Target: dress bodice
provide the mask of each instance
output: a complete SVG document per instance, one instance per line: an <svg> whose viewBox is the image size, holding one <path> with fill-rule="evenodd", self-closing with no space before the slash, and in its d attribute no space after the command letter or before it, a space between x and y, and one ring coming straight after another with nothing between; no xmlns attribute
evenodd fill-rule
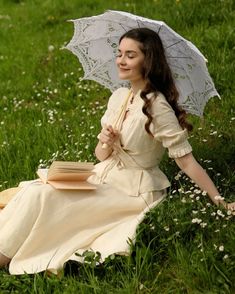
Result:
<svg viewBox="0 0 235 294"><path fill-rule="evenodd" d="M159 164L167 147L169 156L173 158L180 157L191 152L192 149L187 140L187 131L182 129L179 124L174 112L162 94L159 94L157 98L153 100L151 108L153 120L149 128L154 136L150 136L145 129L146 117L142 111L143 101L138 92L131 106L127 117L119 127L120 133L120 140L115 144L113 153L109 158L96 165L96 176L92 178L93 181L107 183L120 187L131 196L137 196L141 193L164 189L170 185L169 181L165 175L159 168ZM108 107L104 115L101 120L102 125L107 124L113 124L117 115L118 115L128 93L129 89L125 88L120 88L113 93L109 100Z"/></svg>

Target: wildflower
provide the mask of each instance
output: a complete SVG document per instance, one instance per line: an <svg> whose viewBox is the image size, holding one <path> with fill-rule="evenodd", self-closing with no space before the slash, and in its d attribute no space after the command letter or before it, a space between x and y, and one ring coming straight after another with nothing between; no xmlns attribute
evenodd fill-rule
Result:
<svg viewBox="0 0 235 294"><path fill-rule="evenodd" d="M52 45L49 45L48 47L48 51L51 52L56 48Z"/></svg>
<svg viewBox="0 0 235 294"><path fill-rule="evenodd" d="M194 218L193 220L192 218L192 223L196 223L199 224L203 221L202 220L198 218Z"/></svg>
<svg viewBox="0 0 235 294"><path fill-rule="evenodd" d="M217 131L213 131L215 132L211 132L210 135L212 136L217 134Z"/></svg>
<svg viewBox="0 0 235 294"><path fill-rule="evenodd" d="M165 226L164 229L165 231L169 231L169 227L167 226Z"/></svg>
<svg viewBox="0 0 235 294"><path fill-rule="evenodd" d="M223 258L224 260L228 258L228 254L225 254Z"/></svg>
<svg viewBox="0 0 235 294"><path fill-rule="evenodd" d="M150 224L150 230L154 230L155 228L156 227L152 224Z"/></svg>
<svg viewBox="0 0 235 294"><path fill-rule="evenodd" d="M219 247L219 251L223 252L224 250L224 246L222 245L220 246Z"/></svg>
<svg viewBox="0 0 235 294"><path fill-rule="evenodd" d="M199 224L201 225L200 226L203 228L205 228L207 225L207 223L203 222Z"/></svg>
<svg viewBox="0 0 235 294"><path fill-rule="evenodd" d="M217 215L223 217L225 216L222 212L221 210L217 210Z"/></svg>
<svg viewBox="0 0 235 294"><path fill-rule="evenodd" d="M175 177L175 180L179 180L181 176L181 175L180 171Z"/></svg>

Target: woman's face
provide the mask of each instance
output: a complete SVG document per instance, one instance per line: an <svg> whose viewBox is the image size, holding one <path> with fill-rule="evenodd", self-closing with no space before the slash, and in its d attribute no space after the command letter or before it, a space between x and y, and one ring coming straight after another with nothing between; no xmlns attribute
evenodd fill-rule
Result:
<svg viewBox="0 0 235 294"><path fill-rule="evenodd" d="M119 46L118 55L116 59L116 63L118 67L119 78L123 80L128 80L132 82L136 82L144 80L143 79L143 65L145 57L143 53L140 49L141 44L138 42L132 39L128 38L123 38L120 43Z"/></svg>

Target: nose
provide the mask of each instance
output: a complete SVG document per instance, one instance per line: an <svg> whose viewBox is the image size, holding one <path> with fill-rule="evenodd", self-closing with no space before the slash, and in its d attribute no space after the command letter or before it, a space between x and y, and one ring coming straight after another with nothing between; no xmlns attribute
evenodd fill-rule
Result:
<svg viewBox="0 0 235 294"><path fill-rule="evenodd" d="M117 57L117 64L121 65L125 65L126 63L126 59L124 55L122 56Z"/></svg>

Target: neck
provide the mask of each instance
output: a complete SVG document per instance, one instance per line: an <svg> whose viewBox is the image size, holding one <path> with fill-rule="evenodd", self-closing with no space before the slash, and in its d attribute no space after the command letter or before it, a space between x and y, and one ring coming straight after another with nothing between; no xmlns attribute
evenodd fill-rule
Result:
<svg viewBox="0 0 235 294"><path fill-rule="evenodd" d="M146 81L142 80L141 81L137 80L139 81L133 81L129 82L131 83L131 88L134 95L136 95L137 94L139 90L143 90L144 89L146 85Z"/></svg>

